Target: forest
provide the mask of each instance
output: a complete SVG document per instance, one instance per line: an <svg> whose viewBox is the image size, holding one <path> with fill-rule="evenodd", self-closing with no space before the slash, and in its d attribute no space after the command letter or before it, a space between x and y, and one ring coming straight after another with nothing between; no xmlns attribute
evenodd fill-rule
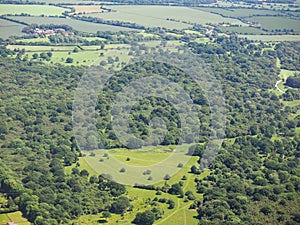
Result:
<svg viewBox="0 0 300 225"><path fill-rule="evenodd" d="M232 35L228 37L218 35L209 43L189 42L186 46L210 66L217 80L221 83L226 103L226 123L225 138L217 158L209 167L209 175L203 179L197 179L193 181L198 193L203 194L203 198L196 199L191 192L183 193L179 184L147 187L156 191L176 195L180 198L187 196L191 202L190 209L197 210L199 224L298 224L300 220L299 208L300 204L299 192L300 176L299 158L300 154L300 136L296 129L300 126L300 116L295 114L300 106L285 106L285 102L292 102L299 99L299 79L298 75L287 78L285 86L291 86L282 96L275 92L274 87L281 69L299 70L299 43L276 43L273 48L267 43L250 41ZM85 169L80 169L79 158L83 157L72 131L72 106L75 90L87 67L81 66L64 66L60 64L47 65L42 62L36 62L23 58L11 56L19 54L2 46L0 50L0 108L1 112L0 129L1 150L0 159L0 192L6 194L10 202L4 207L0 207L4 213L19 209L31 223L38 225L72 224L72 220L84 215L95 215L101 213L108 217L112 214L125 214L133 210L130 199L126 196L127 187L112 181L103 175L92 175ZM104 137L107 148L124 147L117 139L111 126L111 104L117 93L129 83L136 79L158 73L182 86L198 106L198 115L201 122L199 143L206 145L209 134L211 122L207 100L201 91L187 75L179 69L158 62L144 62L126 66L115 74L106 84L104 93L100 96L96 107L97 131L91 131L87 139L92 141L92 133L96 132ZM169 131L162 142L156 141L164 145L177 144L180 127L178 113L170 103L161 99L148 97L131 109L130 126L136 136L145 139L149 136L149 121L154 117L162 117ZM139 224L153 224L160 216L156 209L138 212L133 223ZM158 199L154 200L165 202L172 208L176 207L172 200ZM202 156L203 150L200 146L193 154L198 157ZM192 167L190 173L202 174L198 167ZM65 172L65 167L75 165L70 174ZM132 150L143 146L138 143L131 143ZM281 65L280 69L276 63L279 58ZM188 134L185 138L185 143L189 143ZM132 55L140 51L132 49Z"/></svg>

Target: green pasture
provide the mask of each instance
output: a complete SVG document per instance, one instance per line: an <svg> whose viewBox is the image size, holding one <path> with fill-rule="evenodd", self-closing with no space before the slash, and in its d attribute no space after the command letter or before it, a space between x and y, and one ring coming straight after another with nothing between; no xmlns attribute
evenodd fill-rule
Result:
<svg viewBox="0 0 300 225"><path fill-rule="evenodd" d="M43 15L48 16L58 16L62 15L62 13L66 11L70 11L70 9L67 9L54 6L46 5L32 5L10 4L1 4L0 7L0 15L8 15L8 14L12 15L29 14L32 16L39 16Z"/></svg>
<svg viewBox="0 0 300 225"><path fill-rule="evenodd" d="M90 14L90 16L102 18L108 20L116 20L135 23L141 25L148 27L165 27L171 29L182 29L187 28L192 26L183 22L195 23L200 24L215 23L219 23L224 22L244 25L241 21L235 19L227 18L208 12L185 7L159 6L109 6L113 11L109 13L95 14Z"/></svg>
<svg viewBox="0 0 300 225"><path fill-rule="evenodd" d="M23 25L13 22L2 19L0 19L0 38L5 39L9 38L11 36L25 36L26 34L22 32L22 29L27 26Z"/></svg>
<svg viewBox="0 0 300 225"><path fill-rule="evenodd" d="M179 163L183 163L189 160L190 156L186 156L187 146L180 146L177 150L168 155L164 154L164 148L160 149L161 153L155 152L154 154L152 150L146 150L143 148L139 150L127 150L133 152L130 154L126 153L133 158L131 163L122 158L124 157L117 152L122 151L117 149L109 150L100 150L94 151L95 156L91 156L87 155L86 159L93 169L100 174L103 173L112 175L113 178L118 180L118 182L136 184L134 183L145 184L152 184L156 183L161 180L163 180L164 176L168 174L171 175L175 173L180 170L177 166ZM153 180L148 180L149 175L143 175L143 171L148 170L148 169L152 171L151 176ZM110 156L108 157L103 156L106 151ZM121 168L125 168L126 172L120 172ZM162 170L165 173L161 173Z"/></svg>
<svg viewBox="0 0 300 225"><path fill-rule="evenodd" d="M30 24L53 24L60 25L62 24L71 26L74 29L78 31L88 33L92 33L96 34L98 30L99 31L110 31L114 32L121 31L133 31L134 29L127 28L118 26L114 26L103 24L94 23L77 20L69 18L64 18L44 17L35 17L15 16L8 17L18 21L24 22Z"/></svg>
<svg viewBox="0 0 300 225"><path fill-rule="evenodd" d="M37 37L39 38L35 38L21 39L17 39L16 42L19 43L50 43L50 41L48 37Z"/></svg>
<svg viewBox="0 0 300 225"><path fill-rule="evenodd" d="M133 211L125 213L124 216L112 214L112 217L107 220L107 224L122 224L127 225L132 224L131 222L135 217L136 213L144 211L151 208L146 202L148 198L152 199L156 197L161 198L172 199L175 203L175 209L167 209L168 205L160 203L156 206L163 210L164 214L162 218L155 222L155 224L169 225L178 224L194 225L198 224L196 217L197 211L188 209L192 201L184 202L184 198L179 198L175 195L171 195L167 193L163 193L160 195L156 195L156 190L147 190L134 188L131 186L127 186L126 188L128 192L126 196L133 201L131 203L134 207ZM93 157L89 156L88 155L79 159L80 169L87 169L91 175L97 174L98 167L101 167L101 164L96 163L90 159L93 158L101 158L105 159L109 157L108 161L112 158L116 158L121 162L133 165L142 165L152 163L156 163L169 155L174 146L160 146L153 148L147 146L137 150L117 149L106 150L109 156L103 157L103 152L92 151L97 155ZM198 157L191 157L187 164L166 182L171 185L180 181L183 175L187 176L187 180L183 180L183 191L185 192L189 190L192 191L197 198L202 198L202 194L197 194L194 180L195 178L202 179L210 173L206 169L202 174L198 175L189 173L191 165L197 165ZM102 215L85 215L74 221L74 224L97 224L100 220L102 221L106 220L100 216ZM70 173L73 166L66 168L66 172ZM156 184L156 186L163 186L165 181L163 181ZM109 170L113 170L115 165L111 165ZM131 161L125 161L129 157ZM161 168L161 171L165 171L165 168ZM189 145L181 146L187 148Z"/></svg>
<svg viewBox="0 0 300 225"><path fill-rule="evenodd" d="M35 52L52 51L71 51L73 50L75 46L40 46L22 45L8 45L7 48L11 50L18 49L25 49L26 52Z"/></svg>

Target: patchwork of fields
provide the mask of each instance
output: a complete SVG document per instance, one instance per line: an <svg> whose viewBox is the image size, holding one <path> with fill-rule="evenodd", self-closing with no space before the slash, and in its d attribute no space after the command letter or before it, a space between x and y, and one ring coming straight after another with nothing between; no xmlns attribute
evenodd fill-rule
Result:
<svg viewBox="0 0 300 225"><path fill-rule="evenodd" d="M241 21L234 19L229 18L225 18L215 14L194 9L185 7L181 7L149 6L109 6L114 11L109 13L93 14L88 15L94 17L102 18L106 20L116 20L130 22L145 26L154 27L165 27L171 29L181 29L186 28L192 26L189 23L205 24L210 23L223 23L221 22L243 25Z"/></svg>
<svg viewBox="0 0 300 225"><path fill-rule="evenodd" d="M14 16L10 16L12 17L7 17L12 19L30 24L35 24L33 23L40 24L61 24L68 25L72 27L76 30L83 32L92 33L97 33L97 31L110 31L114 32L121 31L129 31L133 30L133 29L122 27L103 24L91 23L73 19L67 18L61 18L41 17L34 17Z"/></svg>

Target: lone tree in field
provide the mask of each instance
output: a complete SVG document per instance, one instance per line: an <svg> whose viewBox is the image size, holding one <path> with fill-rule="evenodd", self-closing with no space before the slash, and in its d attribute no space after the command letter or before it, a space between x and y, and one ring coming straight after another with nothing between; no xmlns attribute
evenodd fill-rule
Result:
<svg viewBox="0 0 300 225"><path fill-rule="evenodd" d="M66 63L73 63L73 58L68 57L66 60Z"/></svg>

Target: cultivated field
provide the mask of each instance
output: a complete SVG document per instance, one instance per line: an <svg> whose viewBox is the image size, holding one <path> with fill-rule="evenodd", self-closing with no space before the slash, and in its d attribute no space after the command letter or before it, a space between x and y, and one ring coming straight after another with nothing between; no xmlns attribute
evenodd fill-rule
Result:
<svg viewBox="0 0 300 225"><path fill-rule="evenodd" d="M100 5L70 5L72 6L67 6L67 7L76 9L75 10L75 14L84 13L100 13L104 11L104 10L101 9Z"/></svg>
<svg viewBox="0 0 300 225"><path fill-rule="evenodd" d="M92 33L97 33L97 31L110 31L114 32L121 31L132 31L133 29L126 28L117 26L112 26L103 24L91 23L78 20L76 20L68 18L59 18L39 17L33 17L15 16L11 16L13 17L8 17L10 18L30 24L35 24L33 23L40 24L61 24L68 25L72 27L76 30L83 32Z"/></svg>
<svg viewBox="0 0 300 225"><path fill-rule="evenodd" d="M284 15L284 14L277 11L268 10L252 9L245 9L247 8L241 9L234 9L216 8L209 8L199 7L201 8L196 8L205 11L214 13L222 15L222 16L236 18L249 17L255 15Z"/></svg>
<svg viewBox="0 0 300 225"><path fill-rule="evenodd" d="M265 16L256 16L248 18L247 17L247 21L254 22L259 22L263 28L267 29L269 31L280 29L281 31L284 29L292 29L296 32L300 32L300 20L291 19L283 17Z"/></svg>
<svg viewBox="0 0 300 225"><path fill-rule="evenodd" d="M155 6L109 6L115 12L96 14L91 14L88 16L99 17L108 20L116 20L130 22L135 23L149 27L164 27L172 29L181 29L186 28L192 26L181 22L198 23L196 24L217 23L226 22L236 24L244 24L236 19L224 18L221 16L212 13L185 7L177 7ZM166 20L168 19L176 20L174 21Z"/></svg>
<svg viewBox="0 0 300 225"><path fill-rule="evenodd" d="M33 16L38 16L42 15L49 16L58 16L62 15L62 13L69 10L67 9L54 6L46 5L21 5L15 4L17 5L11 4L1 4L0 7L0 15L6 15L10 14L12 15L29 14Z"/></svg>
<svg viewBox="0 0 300 225"><path fill-rule="evenodd" d="M218 28L223 32L233 32L241 34L246 34L257 35L266 33L266 32L258 28L244 26L240 27L234 27L222 26Z"/></svg>
<svg viewBox="0 0 300 225"><path fill-rule="evenodd" d="M20 24L5 20L1 19L0 20L0 38L5 39L9 38L11 36L24 36L25 34L26 33L22 33L22 29L26 26Z"/></svg>

